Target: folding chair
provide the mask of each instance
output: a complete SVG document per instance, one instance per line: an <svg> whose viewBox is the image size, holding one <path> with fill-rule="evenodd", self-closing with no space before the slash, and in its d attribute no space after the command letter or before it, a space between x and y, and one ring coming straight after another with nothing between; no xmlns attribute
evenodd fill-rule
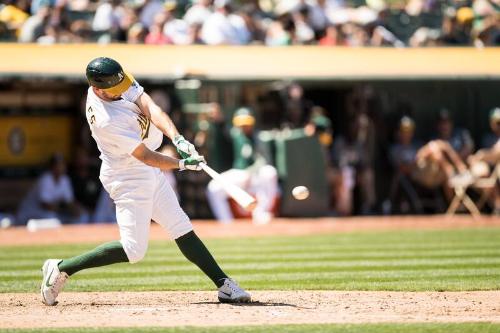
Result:
<svg viewBox="0 0 500 333"><path fill-rule="evenodd" d="M495 167L488 178L479 178L472 184L472 188L481 190L481 195L478 201L477 206L478 209L481 210L487 202L490 197L494 194L494 191L497 185L497 183L500 179L500 163L497 163Z"/></svg>
<svg viewBox="0 0 500 333"><path fill-rule="evenodd" d="M453 188L454 193L454 197L446 213L447 217L452 217L456 212L459 207L463 204L471 214L475 220L476 219L480 218L481 213L472 199L468 196L466 192L469 187L475 183L474 177L470 174L462 174L451 178L448 181L449 185Z"/></svg>
<svg viewBox="0 0 500 333"><path fill-rule="evenodd" d="M489 177L474 178L471 174L463 175L459 175L449 180L449 184L453 188L455 195L445 215L449 216L453 216L462 203L467 208L474 218L480 218L480 209L482 209L490 197L494 192L495 187L497 186L497 182L500 178L500 163L497 164L491 173ZM472 199L468 196L466 192L469 187L481 190L481 195L476 205Z"/></svg>

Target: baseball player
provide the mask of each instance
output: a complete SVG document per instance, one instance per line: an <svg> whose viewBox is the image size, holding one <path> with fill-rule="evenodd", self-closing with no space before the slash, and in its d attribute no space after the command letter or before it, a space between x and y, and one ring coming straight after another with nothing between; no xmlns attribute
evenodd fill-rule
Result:
<svg viewBox="0 0 500 333"><path fill-rule="evenodd" d="M261 150L257 139L258 133L255 127L255 117L250 109L244 107L237 110L234 115L232 120L233 126L230 131L230 135L233 146L234 159L233 162L233 168L223 173L224 178L236 185L247 190L255 194L257 201L257 205L252 214L253 223L258 224L266 224L270 222L273 217L272 206L275 199L278 193L278 174L276 169L272 165L268 164ZM213 213L219 222L228 224L233 221L233 215L227 200L228 196L222 187L218 182L212 180L208 185L207 190L207 198Z"/></svg>
<svg viewBox="0 0 500 333"><path fill-rule="evenodd" d="M86 105L86 116L93 136L101 153L100 157L102 161L100 179L104 187L108 191L116 206L116 215L120 233L120 240L103 244L89 252L69 259L47 259L42 267L43 277L41 292L43 303L47 305L55 305L57 297L69 277L80 270L123 262L135 263L144 258L148 246L150 223L152 219L165 228L187 259L197 265L214 283L218 289L218 298L220 302L250 302L251 296L224 273L194 231L190 220L178 203L176 196L162 170L180 169L198 171L202 169L199 164L205 160L196 152L195 147L180 134L167 114L163 112L131 75L123 70L119 63L109 58L102 57L92 60L87 66L86 75L90 85ZM180 160L155 152L162 142L163 133L172 140L182 158Z"/></svg>

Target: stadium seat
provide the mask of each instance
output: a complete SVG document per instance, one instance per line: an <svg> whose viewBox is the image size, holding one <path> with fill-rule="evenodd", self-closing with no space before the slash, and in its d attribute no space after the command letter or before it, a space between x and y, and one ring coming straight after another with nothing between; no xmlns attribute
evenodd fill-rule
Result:
<svg viewBox="0 0 500 333"><path fill-rule="evenodd" d="M459 207L463 205L472 215L476 219L480 217L480 211L492 194L500 177L500 164L497 164L488 177L479 177L477 178L473 176L467 177L455 177L449 180L449 184L453 189L455 195L448 209L446 214L450 216L454 215ZM466 192L468 188L476 189L480 190L481 195L476 204L469 196Z"/></svg>

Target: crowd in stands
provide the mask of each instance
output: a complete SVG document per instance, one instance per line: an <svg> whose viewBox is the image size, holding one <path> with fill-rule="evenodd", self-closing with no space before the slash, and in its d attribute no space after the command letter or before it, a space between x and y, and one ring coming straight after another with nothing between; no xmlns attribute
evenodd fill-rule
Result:
<svg viewBox="0 0 500 333"><path fill-rule="evenodd" d="M491 46L500 44L499 2L494 0L178 0L4 0L0 6L0 40L38 43L43 44L95 42L100 43L122 43L160 45L166 44L187 45L196 44L219 45L262 45L275 46L296 45L417 47L426 46Z"/></svg>

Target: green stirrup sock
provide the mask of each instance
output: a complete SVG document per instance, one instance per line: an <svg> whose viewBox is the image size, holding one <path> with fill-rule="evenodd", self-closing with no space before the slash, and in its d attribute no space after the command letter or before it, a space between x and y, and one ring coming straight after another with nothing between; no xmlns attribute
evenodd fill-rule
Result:
<svg viewBox="0 0 500 333"><path fill-rule="evenodd" d="M227 276L218 265L206 247L194 232L195 231L190 231L190 232L176 239L175 241L181 251L186 258L198 266L214 283L219 289L223 284L223 279L228 277Z"/></svg>
<svg viewBox="0 0 500 333"><path fill-rule="evenodd" d="M65 259L58 265L60 272L66 272L69 276L81 270L94 267L98 267L116 263L127 262L129 261L121 243L118 241L112 241L114 242L105 243L90 251L81 255L69 259Z"/></svg>

